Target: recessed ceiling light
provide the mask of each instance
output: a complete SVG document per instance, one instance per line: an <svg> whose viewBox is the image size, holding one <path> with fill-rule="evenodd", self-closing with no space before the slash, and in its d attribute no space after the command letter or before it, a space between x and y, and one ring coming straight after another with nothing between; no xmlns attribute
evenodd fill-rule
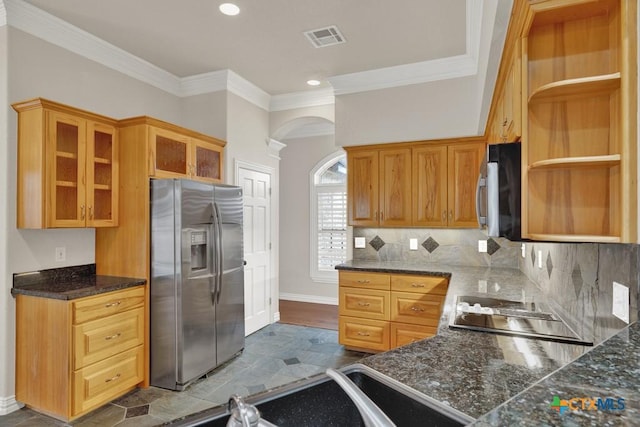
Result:
<svg viewBox="0 0 640 427"><path fill-rule="evenodd" d="M236 5L232 3L224 3L219 6L219 10L224 14L230 16L234 16L239 14L240 12L240 8Z"/></svg>
<svg viewBox="0 0 640 427"><path fill-rule="evenodd" d="M307 84L311 86L317 86L321 84L322 83L318 80L312 79L307 81Z"/></svg>

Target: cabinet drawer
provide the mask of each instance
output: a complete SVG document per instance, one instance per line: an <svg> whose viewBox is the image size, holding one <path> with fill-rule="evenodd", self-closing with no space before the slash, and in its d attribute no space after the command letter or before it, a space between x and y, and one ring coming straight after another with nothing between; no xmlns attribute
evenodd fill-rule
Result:
<svg viewBox="0 0 640 427"><path fill-rule="evenodd" d="M340 286L355 287L370 289L386 290L390 290L390 275L377 273L366 273L343 271L339 271L339 280Z"/></svg>
<svg viewBox="0 0 640 427"><path fill-rule="evenodd" d="M441 307L444 300L444 296L435 295L411 293L391 292L391 319L392 321L433 326L437 326L438 324L441 311Z"/></svg>
<svg viewBox="0 0 640 427"><path fill-rule="evenodd" d="M144 342L144 308L138 308L126 312L120 313L104 318L73 326L74 369L78 369L139 345Z"/></svg>
<svg viewBox="0 0 640 427"><path fill-rule="evenodd" d="M86 412L111 400L137 385L144 380L143 369L144 362L143 345L116 355L82 369L73 372L73 416Z"/></svg>
<svg viewBox="0 0 640 427"><path fill-rule="evenodd" d="M339 321L339 341L341 345L356 347L363 349L369 349L377 351L389 350L389 322L383 321L340 316Z"/></svg>
<svg viewBox="0 0 640 427"><path fill-rule="evenodd" d="M143 286L120 291L112 292L93 297L78 300L73 302L73 324L78 324L129 310L136 307L142 307L145 299L145 290Z"/></svg>
<svg viewBox="0 0 640 427"><path fill-rule="evenodd" d="M348 316L361 317L380 320L389 320L390 306L390 295L389 291L385 291L342 287L340 287L339 294L339 314Z"/></svg>
<svg viewBox="0 0 640 427"><path fill-rule="evenodd" d="M435 335L437 331L437 326L428 326L411 324L397 323L393 322L390 326L391 344L391 348L402 346Z"/></svg>
<svg viewBox="0 0 640 427"><path fill-rule="evenodd" d="M443 277L409 275L408 275L391 275L391 291L410 292L427 293L441 295L446 295L448 287L448 280Z"/></svg>

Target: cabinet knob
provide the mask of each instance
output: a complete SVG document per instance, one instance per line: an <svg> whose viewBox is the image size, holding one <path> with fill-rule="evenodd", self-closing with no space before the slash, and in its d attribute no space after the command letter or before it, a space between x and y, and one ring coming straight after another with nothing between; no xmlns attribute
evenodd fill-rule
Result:
<svg viewBox="0 0 640 427"><path fill-rule="evenodd" d="M383 213L381 210L380 215L380 221L383 221L384 217L383 218Z"/></svg>
<svg viewBox="0 0 640 427"><path fill-rule="evenodd" d="M92 220L94 216L93 213L93 208L91 205L89 208L89 219L91 219Z"/></svg>
<svg viewBox="0 0 640 427"><path fill-rule="evenodd" d="M358 305L362 307L369 307L370 305L370 303L366 302L360 302L362 301L358 302Z"/></svg>
<svg viewBox="0 0 640 427"><path fill-rule="evenodd" d="M357 283L363 284L367 284L370 283L370 280L366 280L362 279L361 280L357 280Z"/></svg>
<svg viewBox="0 0 640 427"><path fill-rule="evenodd" d="M445 223L446 223L447 215L447 213L445 209L442 214L442 222Z"/></svg>
<svg viewBox="0 0 640 427"><path fill-rule="evenodd" d="M85 218L85 205L81 205L80 210L81 208L81 219L84 220Z"/></svg>
<svg viewBox="0 0 640 427"><path fill-rule="evenodd" d="M105 308L111 308L109 307L119 306L121 303L121 301L115 301L117 302L113 302L105 304Z"/></svg>
<svg viewBox="0 0 640 427"><path fill-rule="evenodd" d="M363 336L367 337L371 335L367 332L362 332L361 331L357 332L358 337L359 336Z"/></svg>
<svg viewBox="0 0 640 427"><path fill-rule="evenodd" d="M453 221L453 212L451 209L449 212L449 220L450 222Z"/></svg>
<svg viewBox="0 0 640 427"><path fill-rule="evenodd" d="M409 309L412 311L417 312L423 312L426 311L422 308L417 306L413 306Z"/></svg>
<svg viewBox="0 0 640 427"><path fill-rule="evenodd" d="M417 283L413 283L412 282L411 287L416 288L423 288L425 287L424 284Z"/></svg>

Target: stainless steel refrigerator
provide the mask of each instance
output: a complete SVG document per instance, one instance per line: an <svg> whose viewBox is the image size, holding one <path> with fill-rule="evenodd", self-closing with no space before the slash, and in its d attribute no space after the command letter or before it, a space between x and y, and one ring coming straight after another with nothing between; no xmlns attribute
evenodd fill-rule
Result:
<svg viewBox="0 0 640 427"><path fill-rule="evenodd" d="M243 214L242 191L240 187L209 184L181 179L151 179L151 216L150 351L151 385L181 391L191 382L232 358L244 348L244 303Z"/></svg>

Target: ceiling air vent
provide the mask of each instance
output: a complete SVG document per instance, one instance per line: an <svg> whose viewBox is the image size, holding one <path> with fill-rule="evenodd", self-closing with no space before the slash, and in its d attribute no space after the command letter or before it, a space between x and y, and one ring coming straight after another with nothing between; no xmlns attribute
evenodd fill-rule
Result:
<svg viewBox="0 0 640 427"><path fill-rule="evenodd" d="M336 26L331 26L323 28L304 32L305 35L313 45L313 46L317 48L329 46L343 43L346 41L344 37L340 32Z"/></svg>

